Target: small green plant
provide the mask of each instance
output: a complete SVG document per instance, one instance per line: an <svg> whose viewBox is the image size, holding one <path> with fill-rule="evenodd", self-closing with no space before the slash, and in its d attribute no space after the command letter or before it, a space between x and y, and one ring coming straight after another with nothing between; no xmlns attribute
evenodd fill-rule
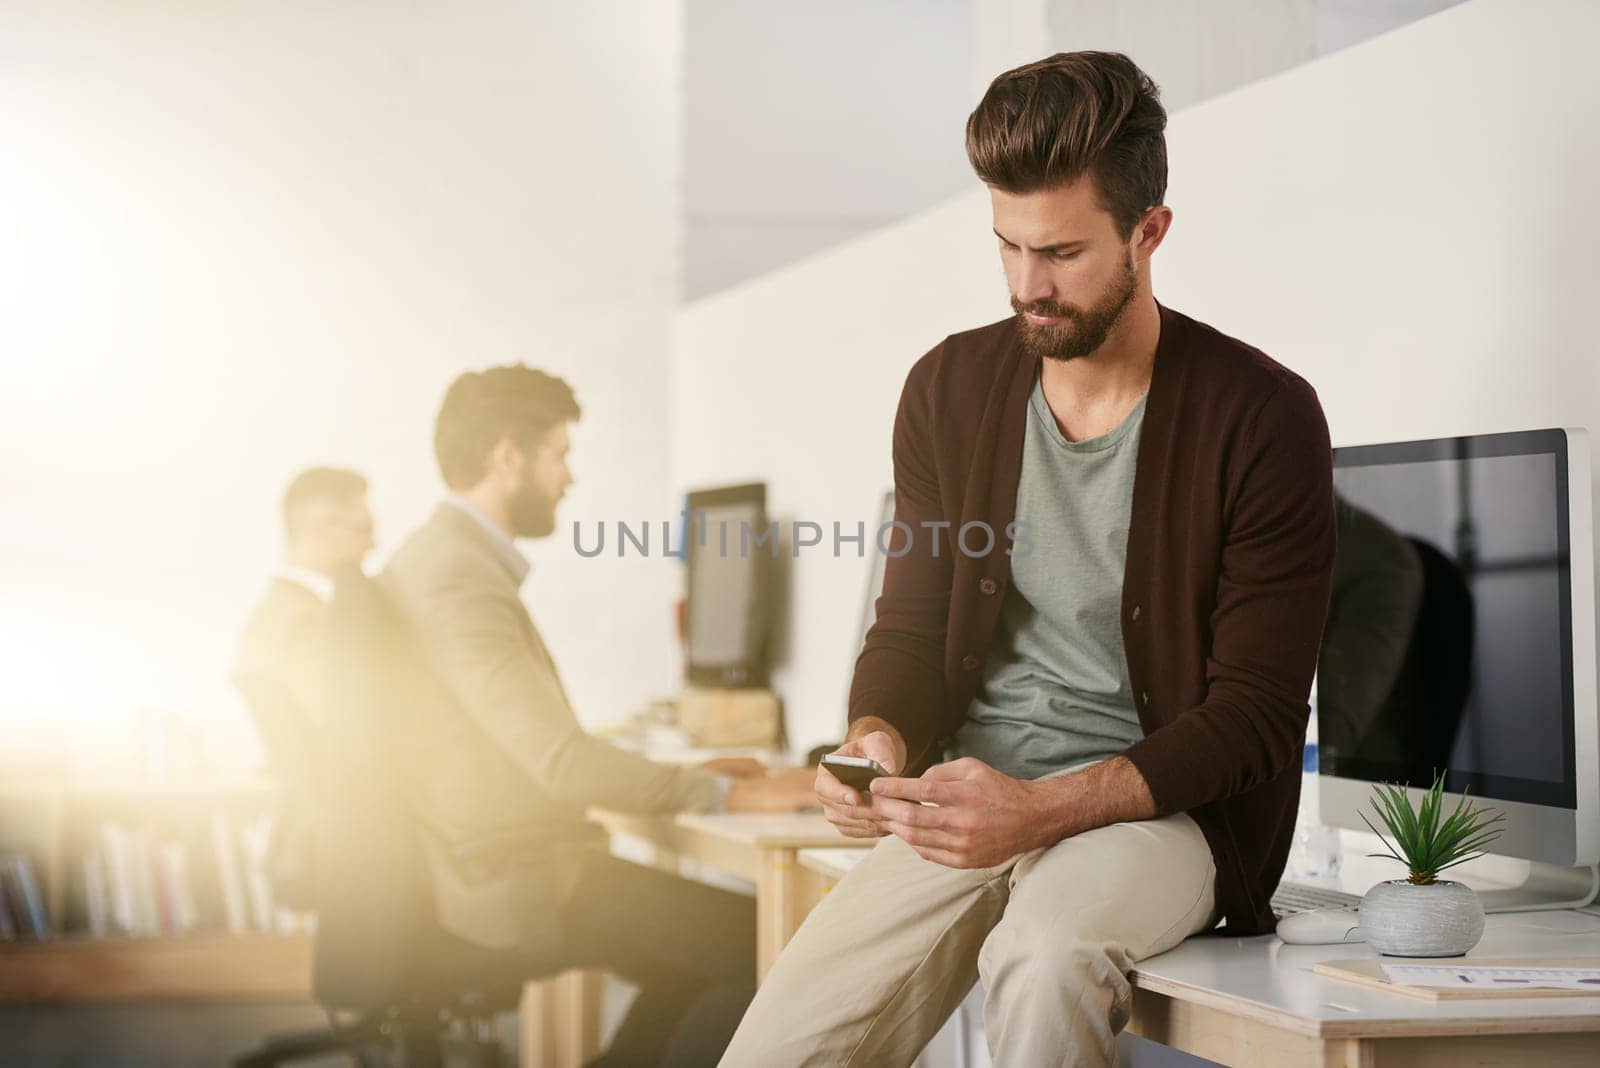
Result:
<svg viewBox="0 0 1600 1068"><path fill-rule="evenodd" d="M1482 849L1502 833L1493 825L1505 819L1501 812L1476 808L1463 796L1449 816L1441 820L1444 774L1440 772L1415 809L1403 786L1379 783L1374 789L1373 808L1394 839L1392 843L1362 814L1363 821L1383 842L1389 853L1369 854L1375 857L1389 856L1408 866L1408 882L1419 885L1432 885L1443 870L1481 855Z"/></svg>

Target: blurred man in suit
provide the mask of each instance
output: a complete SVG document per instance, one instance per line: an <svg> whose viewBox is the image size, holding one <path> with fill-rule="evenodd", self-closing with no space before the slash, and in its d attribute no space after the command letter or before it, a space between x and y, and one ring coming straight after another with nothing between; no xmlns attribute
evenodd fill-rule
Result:
<svg viewBox="0 0 1600 1068"><path fill-rule="evenodd" d="M286 553L242 630L233 681L247 701L267 753L269 766L283 789L268 869L280 900L294 907L310 906L310 792L317 764L316 748L309 743L324 718L323 696L326 607L332 596L334 574L343 567L359 566L373 546L373 520L366 501L367 481L358 473L336 468L316 466L297 475L286 490L282 506Z"/></svg>
<svg viewBox="0 0 1600 1068"><path fill-rule="evenodd" d="M551 535L557 506L571 482L568 425L581 414L570 387L557 377L517 364L461 375L449 388L436 422L434 446L450 494L428 521L399 547L381 582L415 630L425 657L452 699L417 726L407 746L416 756L415 782L441 923L461 938L526 954L533 974L584 966L614 971L642 988L603 1064L712 1063L719 1055L754 989L754 908L749 898L678 879L613 857L584 811L591 806L636 812L798 809L814 803L806 772L766 777L757 766L725 763L696 768L658 764L588 735L578 723L549 652L519 596L530 567L514 540Z"/></svg>

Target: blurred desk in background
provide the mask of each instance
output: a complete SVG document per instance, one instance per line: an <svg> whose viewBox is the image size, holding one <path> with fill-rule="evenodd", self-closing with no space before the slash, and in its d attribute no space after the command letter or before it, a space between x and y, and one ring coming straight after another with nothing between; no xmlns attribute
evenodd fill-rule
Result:
<svg viewBox="0 0 1600 1068"><path fill-rule="evenodd" d="M683 875L682 861L691 861L754 883L757 903L757 976L763 978L780 951L824 892L824 877L798 864L799 851L822 847L848 848L857 840L864 848L873 842L843 838L819 812L786 813L680 814L670 817L644 817L597 810L591 815L614 835L638 840L652 847L654 866Z"/></svg>

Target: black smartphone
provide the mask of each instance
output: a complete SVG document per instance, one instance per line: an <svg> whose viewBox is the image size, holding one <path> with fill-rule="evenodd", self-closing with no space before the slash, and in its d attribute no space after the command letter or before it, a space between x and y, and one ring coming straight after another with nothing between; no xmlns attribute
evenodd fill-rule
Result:
<svg viewBox="0 0 1600 1068"><path fill-rule="evenodd" d="M864 794L868 792L869 785L873 779L887 775L887 770L875 761L868 758L829 754L822 757L821 764L840 782Z"/></svg>

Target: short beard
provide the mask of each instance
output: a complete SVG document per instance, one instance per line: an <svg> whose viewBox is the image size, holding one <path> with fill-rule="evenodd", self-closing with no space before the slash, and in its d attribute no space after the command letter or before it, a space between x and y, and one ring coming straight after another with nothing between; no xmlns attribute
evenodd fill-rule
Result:
<svg viewBox="0 0 1600 1068"><path fill-rule="evenodd" d="M556 528L555 507L531 481L524 480L506 503L507 517L515 537L522 538L540 538L549 536Z"/></svg>
<svg viewBox="0 0 1600 1068"><path fill-rule="evenodd" d="M1137 291L1138 277L1131 254L1106 297L1086 311L1053 301L1040 301L1024 304L1013 295L1010 303L1017 315L1022 341L1026 351L1037 358L1065 361L1089 355L1101 347L1132 301ZM1064 322L1051 326L1036 326L1024 315L1028 311L1041 315L1061 317Z"/></svg>

